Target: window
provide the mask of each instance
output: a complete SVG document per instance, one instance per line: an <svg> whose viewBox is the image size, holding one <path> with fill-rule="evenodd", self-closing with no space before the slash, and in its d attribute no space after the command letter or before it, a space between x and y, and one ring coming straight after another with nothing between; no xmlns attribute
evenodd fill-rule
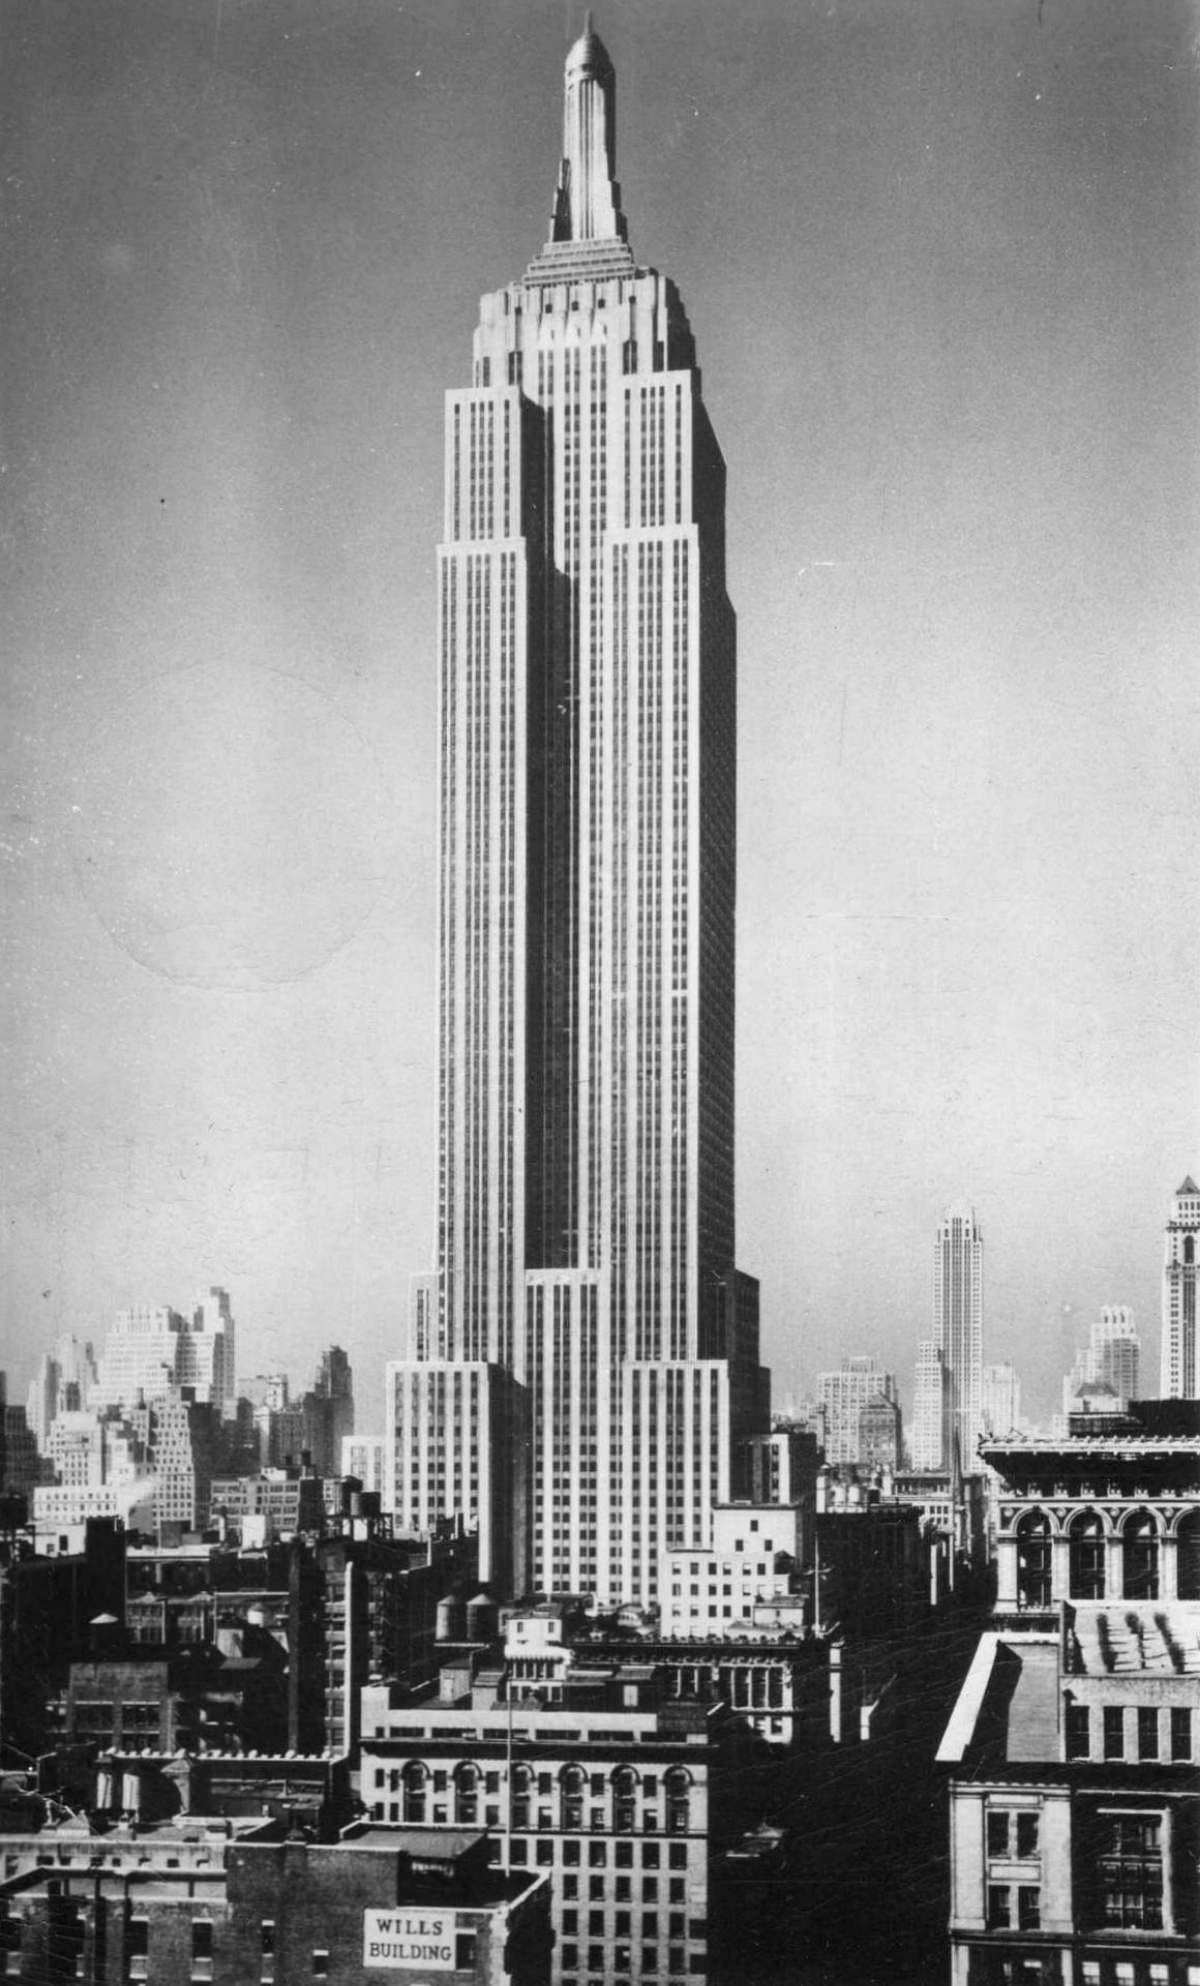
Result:
<svg viewBox="0 0 1200 1986"><path fill-rule="evenodd" d="M989 1857L1002 1857L1008 1855L1009 1815L1007 1811L992 1809L987 1812L987 1850Z"/></svg>
<svg viewBox="0 0 1200 1986"><path fill-rule="evenodd" d="M1158 1714L1157 1707L1138 1707L1137 1713L1138 1760L1155 1760L1159 1757Z"/></svg>
<svg viewBox="0 0 1200 1986"><path fill-rule="evenodd" d="M1032 1885L1019 1885L1017 1889L1017 1913L1018 1927L1023 1931L1040 1929L1040 1888Z"/></svg>
<svg viewBox="0 0 1200 1986"><path fill-rule="evenodd" d="M1011 1927L1011 1896L1009 1885L989 1885L987 1891L987 1929L1006 1929Z"/></svg>
<svg viewBox="0 0 1200 1986"><path fill-rule="evenodd" d="M565 1867L579 1868L581 1860L581 1844L577 1841L567 1841L562 1844L562 1860Z"/></svg>
<svg viewBox="0 0 1200 1986"><path fill-rule="evenodd" d="M602 1868L606 1866L607 1860L607 1850L605 1842L589 1842L589 1866Z"/></svg>
<svg viewBox="0 0 1200 1986"><path fill-rule="evenodd" d="M673 1768L665 1775L664 1784L667 1806L667 1831L673 1833L686 1832L689 1826L690 1812L690 1783L687 1773L679 1768Z"/></svg>
<svg viewBox="0 0 1200 1986"><path fill-rule="evenodd" d="M585 1775L578 1766L571 1766L565 1769L562 1778L562 1826L564 1830L580 1830L583 1825Z"/></svg>
<svg viewBox="0 0 1200 1986"><path fill-rule="evenodd" d="M1123 1579L1124 1597L1128 1600L1156 1600L1159 1593L1158 1566L1158 1535L1156 1523L1152 1515L1145 1513L1132 1517L1125 1527L1123 1538Z"/></svg>
<svg viewBox="0 0 1200 1986"><path fill-rule="evenodd" d="M200 1919L193 1921L191 1928L191 1975L194 1980L212 1979L213 1940L213 1926L210 1920Z"/></svg>
<svg viewBox="0 0 1200 1986"><path fill-rule="evenodd" d="M680 1844L672 1843L669 1848L669 1867L676 1869L687 1869L687 1849L686 1844Z"/></svg>
<svg viewBox="0 0 1200 1986"><path fill-rule="evenodd" d="M1187 1707L1172 1707L1170 1714L1171 1744L1171 1758L1173 1762L1189 1762L1192 1755L1192 1716L1191 1709Z"/></svg>
<svg viewBox="0 0 1200 1986"><path fill-rule="evenodd" d="M553 1866L554 1858L554 1845L552 1840L539 1838L536 1845L536 1864L540 1867Z"/></svg>
<svg viewBox="0 0 1200 1986"><path fill-rule="evenodd" d="M1110 1812L1099 1815L1099 1847L1098 1864L1100 1916L1105 1927L1120 1928L1161 1929L1163 1908L1162 1815L1133 1812Z"/></svg>
<svg viewBox="0 0 1200 1986"><path fill-rule="evenodd" d="M312 1976L316 1978L325 1978L329 1976L329 1953L327 1949L314 1949L312 1953Z"/></svg>
<svg viewBox="0 0 1200 1986"><path fill-rule="evenodd" d="M1090 1714L1088 1705L1068 1701L1066 1707L1066 1754L1068 1759L1087 1759L1090 1755Z"/></svg>
<svg viewBox="0 0 1200 1986"><path fill-rule="evenodd" d="M274 1964L276 1929L274 1920L262 1920L260 1933L261 1945L260 1982L273 1982L275 1977Z"/></svg>
<svg viewBox="0 0 1200 1986"><path fill-rule="evenodd" d="M1082 1512L1071 1522L1069 1538L1070 1593L1072 1598L1098 1600L1105 1598L1105 1542L1101 1518L1094 1512Z"/></svg>
<svg viewBox="0 0 1200 1986"><path fill-rule="evenodd" d="M1124 1758L1124 1717L1123 1706L1104 1706L1103 1713L1103 1743L1105 1760L1118 1760Z"/></svg>
<svg viewBox="0 0 1200 1986"><path fill-rule="evenodd" d="M455 1970L474 1969L476 1957L476 1933L471 1930L456 1934L455 1947Z"/></svg>
<svg viewBox="0 0 1200 1986"><path fill-rule="evenodd" d="M1049 1606L1051 1599L1051 1541L1049 1520L1041 1511L1034 1511L1022 1518L1017 1528L1017 1587L1019 1604L1031 1607Z"/></svg>
<svg viewBox="0 0 1200 1986"><path fill-rule="evenodd" d="M145 1980L148 1976L148 1941L149 1923L147 1918L133 1917L128 1922L126 1941L126 1977L131 1980Z"/></svg>
<svg viewBox="0 0 1200 1986"><path fill-rule="evenodd" d="M478 1816L478 1794L479 1776L478 1769L472 1764L465 1764L458 1767L455 1774L455 1821L461 1825L474 1825Z"/></svg>
<svg viewBox="0 0 1200 1986"><path fill-rule="evenodd" d="M404 1768L402 1776L404 1820L411 1824L423 1823L426 1816L426 1789L427 1775L425 1767L417 1762L411 1762Z"/></svg>

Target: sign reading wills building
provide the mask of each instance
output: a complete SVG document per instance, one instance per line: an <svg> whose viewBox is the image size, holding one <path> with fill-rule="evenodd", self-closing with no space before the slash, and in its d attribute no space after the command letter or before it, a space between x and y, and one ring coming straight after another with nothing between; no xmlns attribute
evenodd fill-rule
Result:
<svg viewBox="0 0 1200 1986"><path fill-rule="evenodd" d="M453 1971L455 1967L456 1913L433 1910L410 1910L382 1911L369 1909L364 1912L363 1947L364 1968L390 1969L415 1968L431 1971Z"/></svg>

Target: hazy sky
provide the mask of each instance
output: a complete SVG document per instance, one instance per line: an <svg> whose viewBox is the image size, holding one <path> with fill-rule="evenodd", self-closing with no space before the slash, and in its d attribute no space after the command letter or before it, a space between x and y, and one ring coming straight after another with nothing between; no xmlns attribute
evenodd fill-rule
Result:
<svg viewBox="0 0 1200 1986"><path fill-rule="evenodd" d="M758 1274L777 1399L844 1354L874 1349L910 1390L916 1340L928 1330L933 1226L947 1200L973 1199L986 1237L985 1356L1015 1358L1039 1413L1099 1303L1133 1302L1156 1386L1161 1230L1171 1189L1200 1163L1198 817L1198 62L1196 9L1152 0L610 0L596 16L617 68L619 170L635 253L680 283L729 469L730 588L740 617L739 1262ZM368 1427L385 1356L402 1351L408 1275L432 1260L435 722L433 550L441 528L442 390L467 383L478 295L518 277L544 238L559 155L561 60L582 14L528 0L4 0L0 10L3 178L3 709L6 801L3 1352L18 1389L57 1329L101 1337L119 1304L190 1301L210 1281L232 1290L246 1372L284 1365L302 1380L331 1339L350 1349Z"/></svg>

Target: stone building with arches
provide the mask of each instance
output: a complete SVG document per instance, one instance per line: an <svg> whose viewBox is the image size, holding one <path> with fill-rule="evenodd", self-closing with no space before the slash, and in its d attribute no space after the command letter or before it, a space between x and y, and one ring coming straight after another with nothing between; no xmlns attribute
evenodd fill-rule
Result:
<svg viewBox="0 0 1200 1986"><path fill-rule="evenodd" d="M997 1592L993 1616L958 1698L938 1755L951 1769L951 1979L962 1986L1200 1986L1200 1402L1164 1400L1131 1404L1127 1412L1071 1416L1063 1439L985 1442L981 1454L998 1475Z"/></svg>
<svg viewBox="0 0 1200 1986"><path fill-rule="evenodd" d="M1192 1402L1149 1401L1132 1404L1126 1413L1071 1415L1066 1439L986 1442L982 1457L998 1474L996 1556L998 1613L1038 1613L1067 1602L1200 1601L1200 1406Z"/></svg>

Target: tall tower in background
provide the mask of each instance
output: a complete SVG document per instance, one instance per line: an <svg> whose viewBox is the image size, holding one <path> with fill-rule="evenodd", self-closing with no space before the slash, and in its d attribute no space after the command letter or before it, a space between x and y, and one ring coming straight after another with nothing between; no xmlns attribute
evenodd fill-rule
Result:
<svg viewBox="0 0 1200 1986"><path fill-rule="evenodd" d="M1107 1388L1112 1397L1111 1411L1124 1411L1130 1400L1140 1398L1140 1341L1135 1327L1131 1308L1126 1305L1107 1305L1102 1308L1099 1319L1091 1322L1088 1344L1077 1352L1072 1368L1063 1381L1063 1417L1065 1421L1097 1387Z"/></svg>
<svg viewBox="0 0 1200 1986"><path fill-rule="evenodd" d="M950 1468L953 1450L953 1390L950 1372L940 1345L932 1340L922 1340L918 1345L909 1440L909 1460L913 1470L941 1472Z"/></svg>
<svg viewBox="0 0 1200 1986"><path fill-rule="evenodd" d="M436 1270L415 1285L411 1357L389 1367L386 1496L403 1523L421 1528L453 1509L479 1521L483 1574L502 1586L652 1600L665 1547L708 1542L711 1506L729 1496L731 1455L738 1436L768 1424L767 1377L758 1364L757 1285L734 1268L735 621L725 590L725 467L704 408L691 330L674 284L634 261L615 177L615 77L607 52L589 26L566 58L563 158L548 241L519 282L482 299L471 386L447 395L444 539L439 552L440 775Z"/></svg>
<svg viewBox="0 0 1200 1986"><path fill-rule="evenodd" d="M1173 1197L1165 1237L1165 1248L1161 1367L1161 1392L1163 1397L1200 1398L1200 1357L1197 1346L1196 1278L1197 1237L1200 1233L1200 1190L1189 1174Z"/></svg>
<svg viewBox="0 0 1200 1986"><path fill-rule="evenodd" d="M983 1244L973 1208L964 1203L948 1207L939 1225L934 1246L932 1339L949 1371L952 1397L952 1429L958 1440L959 1462L964 1472L974 1469L977 1442L982 1431ZM942 1466L952 1466L948 1456Z"/></svg>

